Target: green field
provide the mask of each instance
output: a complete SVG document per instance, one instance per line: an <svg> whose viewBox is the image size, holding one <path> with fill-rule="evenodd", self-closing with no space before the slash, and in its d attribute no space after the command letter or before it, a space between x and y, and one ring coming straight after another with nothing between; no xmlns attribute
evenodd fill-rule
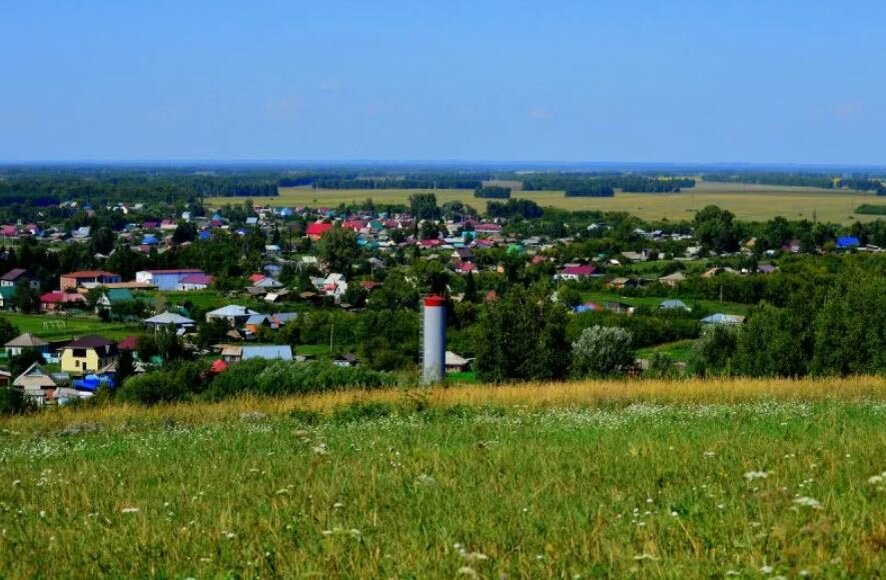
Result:
<svg viewBox="0 0 886 580"><path fill-rule="evenodd" d="M592 302L600 306L608 302L617 302L636 307L645 307L655 309L664 301L670 299L665 297L626 297L616 293L602 292L582 292L581 296L585 302ZM714 313L718 312L727 314L746 315L754 306L745 304L696 299L682 299L688 307L696 309L700 308L707 312Z"/></svg>
<svg viewBox="0 0 886 580"><path fill-rule="evenodd" d="M623 211L650 220L667 219L673 221L691 219L695 211L711 204L728 209L744 220L766 220L779 215L792 219L812 219L845 224L854 221L871 221L878 216L856 214L855 209L862 204L886 206L886 198L879 198L871 194L807 188L700 182L694 189L672 194L616 193L614 198L565 198L562 192L514 192L513 197L532 199L544 207L548 206L571 210ZM255 203L282 206L334 207L342 203L360 203L371 197L375 203L407 203L409 196L418 190L389 189L385 190L315 190L308 188L280 188L280 197L256 199ZM472 190L435 190L439 203L460 200L480 210L485 210L487 201L474 198ZM206 205L214 207L243 202L245 198L206 198Z"/></svg>
<svg viewBox="0 0 886 580"><path fill-rule="evenodd" d="M96 316L76 316L4 313L0 313L0 317L15 325L22 333L30 332L48 341L69 339L89 334L99 334L113 340L119 340L140 331L141 327L137 324L125 323L105 323Z"/></svg>
<svg viewBox="0 0 886 580"><path fill-rule="evenodd" d="M518 387L460 387L435 391L424 405L395 392L353 397L364 402L345 406L344 394L285 400L244 399L217 404L66 409L42 416L0 420L0 575L5 578L62 577L386 577L433 578L644 577L699 578L742 576L876 577L886 566L886 384L878 378L846 382L778 381L597 383Z"/></svg>

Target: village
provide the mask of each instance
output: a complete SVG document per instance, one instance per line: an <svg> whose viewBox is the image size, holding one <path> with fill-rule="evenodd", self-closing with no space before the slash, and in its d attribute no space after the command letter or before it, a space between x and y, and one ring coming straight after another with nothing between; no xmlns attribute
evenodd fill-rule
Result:
<svg viewBox="0 0 886 580"><path fill-rule="evenodd" d="M285 331L313 312L332 309L357 317L377 301L391 301L390 292L383 297L386 280L406 282L415 294L440 293L454 306L464 301L482 304L496 301L518 275L549 282L551 300L559 301L575 315L606 313L629 317L639 309L645 317L676 313L692 321L694 328L741 325L755 300L723 299L723 289L742 284L736 280L775 274L780 259L804 254L879 253L882 249L851 234L837 235L821 247L788 237L761 250L755 237L744 239L734 248L713 248L684 225L643 229L603 219L571 228L573 232L556 237L526 230L534 222L517 215L510 218L482 217L461 207L437 208L432 194L423 196L427 205L390 211L361 208L270 207L252 203L208 211L185 210L175 217L137 221L127 219L147 213L145 204L115 204L99 210L65 201L59 209L93 218L112 215L120 228L105 245L111 251L89 255L90 263L106 267L124 252L135 258L125 262L129 275L100 268L59 273L51 280L40 264L12 268L0 278L0 304L12 326L21 321L27 329L4 344L7 363L30 353L30 365L0 371L0 381L27 394L37 404L59 404L92 397L102 388L116 388L121 357L125 359L125 376L164 366L164 353L138 346L146 338L171 333L187 357L211 361L209 373L224 373L231 364L258 358L298 363L320 358L342 368L364 364L353 339L336 342L334 320L330 321L329 340L305 340L305 333ZM34 247L59 255L68 247L95 248L97 236L108 236L108 228L81 226L68 230L48 223L6 224L0 230L8 261L34 254ZM223 244L224 251L242 252L225 258L237 261L243 274L220 284L219 274L196 266L134 269L132 263L163 264L174 254L180 264L188 249ZM470 378L476 349L457 339L460 351L446 350L446 369L453 377ZM698 329L650 347L637 363L648 366L648 356L657 349L685 351ZM402 350L413 360L395 366L403 372L418 364L419 333L415 327L414 344ZM710 296L713 286L719 286L719 295ZM674 360L681 369L686 360Z"/></svg>

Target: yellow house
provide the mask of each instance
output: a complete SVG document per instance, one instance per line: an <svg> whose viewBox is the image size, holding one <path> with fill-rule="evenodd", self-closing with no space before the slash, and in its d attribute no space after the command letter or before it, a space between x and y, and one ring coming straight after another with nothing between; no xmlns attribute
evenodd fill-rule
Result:
<svg viewBox="0 0 886 580"><path fill-rule="evenodd" d="M81 375L98 371L106 367L115 361L117 356L117 349L115 343L97 335L90 335L73 341L64 347L60 361L62 371L77 375Z"/></svg>

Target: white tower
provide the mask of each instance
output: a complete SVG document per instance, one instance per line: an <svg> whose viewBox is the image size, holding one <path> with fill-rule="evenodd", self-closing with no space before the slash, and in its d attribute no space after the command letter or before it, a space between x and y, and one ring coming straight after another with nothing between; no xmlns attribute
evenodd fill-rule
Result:
<svg viewBox="0 0 886 580"><path fill-rule="evenodd" d="M423 384L432 384L442 381L445 375L445 349L446 341L445 330L446 314L445 299L440 296L432 295L424 298L423 327L423 357L422 380Z"/></svg>

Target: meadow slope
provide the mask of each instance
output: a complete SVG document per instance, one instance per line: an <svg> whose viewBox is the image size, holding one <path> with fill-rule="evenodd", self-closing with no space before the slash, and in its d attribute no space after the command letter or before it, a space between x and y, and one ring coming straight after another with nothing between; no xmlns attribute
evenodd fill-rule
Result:
<svg viewBox="0 0 886 580"><path fill-rule="evenodd" d="M147 409L123 406L72 409L0 421L0 577L238 576L399 577L621 577L632 574L656 577L762 576L873 577L886 566L886 381L865 377L844 380L599 382L342 393L287 399L240 399L212 404L188 403Z"/></svg>

